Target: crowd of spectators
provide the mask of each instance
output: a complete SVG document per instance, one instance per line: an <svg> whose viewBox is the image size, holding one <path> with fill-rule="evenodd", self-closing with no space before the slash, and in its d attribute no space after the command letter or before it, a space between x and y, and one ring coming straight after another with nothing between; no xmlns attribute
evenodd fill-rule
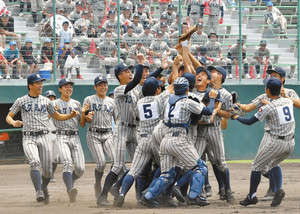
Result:
<svg viewBox="0 0 300 214"><path fill-rule="evenodd" d="M186 1L187 11L182 14L181 25L179 21L178 5L174 5L171 0L121 0L120 5L120 60L129 65L136 65L138 54L143 54L151 68L159 67L163 58L168 58L170 65L177 54L176 47L178 40L180 25L182 34L194 25L198 25L197 31L190 37L190 44L192 52L198 59L209 65L220 65L227 69L229 79L233 78L232 67L237 67L239 55L239 46L242 45L243 69L245 78L250 78L249 71L250 65L256 68L256 78L260 78L261 65L270 64L270 54L265 40L261 41L255 55L249 58L243 41L238 41L230 48L228 53L224 54L221 43L218 42L219 27L224 21L225 8L231 1L214 0L204 1L192 0ZM65 17L64 21L60 23L61 27L57 33L57 45L58 49L57 56L57 67L60 72L61 78L73 73L76 78L82 79L80 72L80 57L85 57L88 67L100 68L101 72L106 73L108 78L111 77L112 70L118 61L118 49L117 44L118 24L116 1L96 0L65 0L56 2L56 14ZM26 40L21 42L19 37L14 31L14 18L8 14L0 14L0 56L6 60L1 60L0 68L2 72L1 78L22 78L26 75L38 71L40 64L53 63L53 41L51 37L43 38L41 48L38 56L32 47L32 38L28 34ZM53 0L20 0L20 16L24 16L24 12L31 12L35 29L45 33L45 28L53 14ZM267 3L266 16L266 23L277 23L282 31L286 31L285 23L278 9L275 10L277 16L273 15L274 8L272 3ZM153 5L159 5L159 9L157 10ZM83 41L89 45L82 46ZM93 54L86 57L89 51ZM204 19L204 15L209 17ZM9 41L9 47L6 46Z"/></svg>

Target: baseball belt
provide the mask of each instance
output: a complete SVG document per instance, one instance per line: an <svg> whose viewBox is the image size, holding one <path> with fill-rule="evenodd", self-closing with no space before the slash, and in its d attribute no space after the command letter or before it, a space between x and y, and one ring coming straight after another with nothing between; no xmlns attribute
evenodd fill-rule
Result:
<svg viewBox="0 0 300 214"><path fill-rule="evenodd" d="M131 127L129 128L134 128L137 126L135 124L131 124L124 122L120 122L121 125Z"/></svg>
<svg viewBox="0 0 300 214"><path fill-rule="evenodd" d="M267 130L266 133L268 133L276 138L281 140L294 139L294 135L282 136L275 135L271 134L270 130Z"/></svg>
<svg viewBox="0 0 300 214"><path fill-rule="evenodd" d="M69 136L74 135L78 135L79 133L79 131L67 130L58 130L57 129L56 134L61 135L65 135Z"/></svg>
<svg viewBox="0 0 300 214"><path fill-rule="evenodd" d="M101 134L106 133L112 131L112 129L108 128L102 128L90 127L88 130L92 132L95 132Z"/></svg>
<svg viewBox="0 0 300 214"><path fill-rule="evenodd" d="M43 130L39 131L23 131L23 135L26 136L36 136L34 137L47 134L50 132L47 130Z"/></svg>

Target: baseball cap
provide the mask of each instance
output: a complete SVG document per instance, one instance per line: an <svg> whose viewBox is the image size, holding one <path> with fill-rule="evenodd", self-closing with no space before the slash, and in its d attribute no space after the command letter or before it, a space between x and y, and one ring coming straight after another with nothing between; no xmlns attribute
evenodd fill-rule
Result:
<svg viewBox="0 0 300 214"><path fill-rule="evenodd" d="M188 80L189 84L189 89L192 90L193 90L195 83L196 80L195 75L194 75L191 73L187 72L183 74L182 77L186 78Z"/></svg>
<svg viewBox="0 0 300 214"><path fill-rule="evenodd" d="M260 45L267 45L267 41L265 40L261 40L260 43Z"/></svg>
<svg viewBox="0 0 300 214"><path fill-rule="evenodd" d="M157 79L153 77L150 77L145 80L142 88L142 92L144 96L150 96L154 95L156 91L159 86L160 85L158 80Z"/></svg>
<svg viewBox="0 0 300 214"><path fill-rule="evenodd" d="M266 4L267 7L272 6L273 6L273 3L271 1L267 1Z"/></svg>
<svg viewBox="0 0 300 214"><path fill-rule="evenodd" d="M175 95L183 95L185 94L187 89L189 88L189 84L188 80L184 77L181 77L177 78L174 82L174 89Z"/></svg>
<svg viewBox="0 0 300 214"><path fill-rule="evenodd" d="M80 6L81 5L80 1L78 1L74 4L76 4L76 6Z"/></svg>
<svg viewBox="0 0 300 214"><path fill-rule="evenodd" d="M64 21L62 24L62 25L66 24L70 24L69 23L68 21Z"/></svg>
<svg viewBox="0 0 300 214"><path fill-rule="evenodd" d="M222 83L225 81L227 74L226 70L222 67L220 66L210 66L207 68L209 71L216 70L220 73L222 74Z"/></svg>
<svg viewBox="0 0 300 214"><path fill-rule="evenodd" d="M203 28L203 24L202 23L198 23L197 26L199 28Z"/></svg>
<svg viewBox="0 0 300 214"><path fill-rule="evenodd" d="M169 25L165 22L161 22L163 23L160 23L160 27L167 27Z"/></svg>
<svg viewBox="0 0 300 214"><path fill-rule="evenodd" d="M56 97L56 95L54 91L53 90L49 90L45 92L45 96L48 97L52 96Z"/></svg>
<svg viewBox="0 0 300 214"><path fill-rule="evenodd" d="M125 64L123 63L121 63L117 65L115 69L115 75L118 79L118 75L123 71L129 69L129 67Z"/></svg>
<svg viewBox="0 0 300 214"><path fill-rule="evenodd" d="M209 34L208 38L209 38L213 35L216 35L214 36L218 37L216 33L213 32Z"/></svg>
<svg viewBox="0 0 300 214"><path fill-rule="evenodd" d="M74 85L74 82L70 79L61 79L58 84L60 88L65 85L69 84Z"/></svg>
<svg viewBox="0 0 300 214"><path fill-rule="evenodd" d="M38 82L46 80L43 78L41 78L39 74L32 74L28 76L27 79L27 84L30 84Z"/></svg>
<svg viewBox="0 0 300 214"><path fill-rule="evenodd" d="M275 96L280 94L281 88L282 85L280 80L276 78L272 77L271 78L265 79L264 83L265 83L267 89L269 89L272 95L276 95Z"/></svg>
<svg viewBox="0 0 300 214"><path fill-rule="evenodd" d="M163 32L160 30L158 30L157 33L157 35L163 35Z"/></svg>
<svg viewBox="0 0 300 214"><path fill-rule="evenodd" d="M25 38L25 43L32 43L32 39L28 38L26 40Z"/></svg>
<svg viewBox="0 0 300 214"><path fill-rule="evenodd" d="M139 19L139 15L136 13L134 13L133 16L133 18L138 17Z"/></svg>
<svg viewBox="0 0 300 214"><path fill-rule="evenodd" d="M267 73L270 74L274 72L279 74L281 78L282 77L285 77L286 75L286 74L285 70L280 67L276 67L273 69L269 69L268 68Z"/></svg>
<svg viewBox="0 0 300 214"><path fill-rule="evenodd" d="M82 13L82 15L88 15L88 11L84 10Z"/></svg>
<svg viewBox="0 0 300 214"><path fill-rule="evenodd" d="M144 8L144 4L140 3L136 6L139 8Z"/></svg>
<svg viewBox="0 0 300 214"><path fill-rule="evenodd" d="M152 25L148 24L147 25L146 24L144 28L147 29L151 29L151 26Z"/></svg>
<svg viewBox="0 0 300 214"><path fill-rule="evenodd" d="M168 9L174 9L175 7L173 4L169 4L168 7Z"/></svg>
<svg viewBox="0 0 300 214"><path fill-rule="evenodd" d="M200 66L196 68L196 75L197 75L202 72L205 72L207 75L209 80L211 80L211 74L208 70L203 67Z"/></svg>
<svg viewBox="0 0 300 214"><path fill-rule="evenodd" d="M115 14L115 11L111 10L110 10L108 14L108 15Z"/></svg>
<svg viewBox="0 0 300 214"><path fill-rule="evenodd" d="M114 95L114 91L110 91L108 94L108 96L110 96Z"/></svg>
<svg viewBox="0 0 300 214"><path fill-rule="evenodd" d="M94 79L94 85L97 85L104 82L104 83L108 83L107 79L105 79L107 78L101 75L100 75L98 76Z"/></svg>
<svg viewBox="0 0 300 214"><path fill-rule="evenodd" d="M10 41L9 44L11 46L16 45L16 41Z"/></svg>

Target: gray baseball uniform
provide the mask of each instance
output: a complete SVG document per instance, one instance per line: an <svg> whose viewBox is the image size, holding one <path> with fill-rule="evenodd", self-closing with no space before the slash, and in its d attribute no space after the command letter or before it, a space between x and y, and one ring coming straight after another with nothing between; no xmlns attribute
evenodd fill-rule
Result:
<svg viewBox="0 0 300 214"><path fill-rule="evenodd" d="M208 19L207 25L208 33L218 33L218 29L219 23L218 23L220 15L220 8L221 8L223 4L222 0L210 0L208 3L210 9L210 13Z"/></svg>
<svg viewBox="0 0 300 214"><path fill-rule="evenodd" d="M115 88L114 93L114 98L116 110L118 113L118 119L115 126L113 139L115 146L116 155L113 166L111 171L118 175L121 170L125 166L125 161L126 149L132 160L137 143L136 136L136 120L134 112L137 101L137 99L134 94L133 91L129 91L126 95L125 92L126 85L122 85Z"/></svg>
<svg viewBox="0 0 300 214"><path fill-rule="evenodd" d="M28 160L32 170L40 170L42 167L42 173L45 178L50 178L52 174L52 145L50 144L49 129L49 120L48 115L54 114L56 110L52 102L47 98L41 95L36 98L31 97L28 95L26 95L17 99L10 109L10 112L16 114L21 111L22 120L24 124L23 129L23 146L24 152ZM37 133L40 132L40 134Z"/></svg>
<svg viewBox="0 0 300 214"><path fill-rule="evenodd" d="M144 31L142 34L138 35L138 38L142 41L143 45L147 48L149 48L154 38L153 34L149 33L148 36Z"/></svg>
<svg viewBox="0 0 300 214"><path fill-rule="evenodd" d="M113 161L115 152L114 148L112 130L112 119L114 116L114 101L111 97L106 97L103 99L96 95L91 95L84 99L83 105L90 104L89 111L93 111L94 115L92 121L88 125L88 130L86 138L88 146L91 152L96 163L96 168L99 172L103 172L105 168L106 163L105 154L109 157L111 161Z"/></svg>
<svg viewBox="0 0 300 214"><path fill-rule="evenodd" d="M60 121L53 119L54 124L56 128L57 143L59 148L60 154L60 158L63 165L63 172L73 172L73 162L74 164L74 172L78 178L82 176L84 172L85 168L85 164L84 155L81 144L79 136L79 129L80 115L68 120ZM71 114L72 110L81 111L81 107L79 102L73 99L66 102L60 98L54 101L54 105L58 107L58 112L65 114Z"/></svg>
<svg viewBox="0 0 300 214"><path fill-rule="evenodd" d="M261 121L266 121L266 124L269 130L265 130L265 134L260 144L264 146L260 146L257 154L252 165L252 171L260 171L264 174L277 165L286 158L293 152L295 143L294 141L295 127L295 122L293 110L293 103L290 99L281 97L280 98L273 100L268 104L260 108L258 112L255 115L256 118Z"/></svg>

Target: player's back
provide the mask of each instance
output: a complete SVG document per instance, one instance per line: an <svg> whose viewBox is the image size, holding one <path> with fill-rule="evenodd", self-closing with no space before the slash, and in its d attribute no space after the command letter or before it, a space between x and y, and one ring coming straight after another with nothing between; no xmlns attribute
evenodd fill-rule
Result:
<svg viewBox="0 0 300 214"><path fill-rule="evenodd" d="M137 104L137 108L139 115L140 122L139 123L139 129L140 133L143 133L152 134L153 130L162 118L162 108L159 102L156 98L155 96L148 96L139 100Z"/></svg>

